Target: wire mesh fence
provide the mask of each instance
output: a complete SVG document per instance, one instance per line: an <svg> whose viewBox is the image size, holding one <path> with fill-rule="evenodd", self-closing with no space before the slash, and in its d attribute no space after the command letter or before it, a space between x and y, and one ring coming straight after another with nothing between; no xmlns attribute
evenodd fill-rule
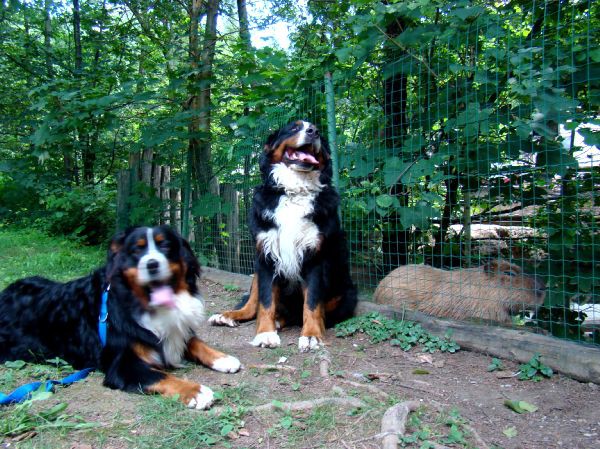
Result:
<svg viewBox="0 0 600 449"><path fill-rule="evenodd" d="M221 187L224 209L218 235L195 235L207 264L235 272L251 273L254 248L245 223L253 186L258 183L258 156L269 133L293 119L303 118L318 124L324 135L335 124L343 225L349 237L353 278L365 298L375 297L378 302L407 306L438 316L533 327L560 337L600 344L600 261L598 219L600 212L599 94L600 60L592 18L598 14L598 5L590 1L559 2L549 1L527 5L505 2L494 7L474 6L437 11L417 22L406 20L385 31L387 40L379 50L382 62L360 72L353 68L333 74L335 114L327 114L326 80L301 86L293 104L275 106L236 143L246 156L232 176L224 176Z"/></svg>

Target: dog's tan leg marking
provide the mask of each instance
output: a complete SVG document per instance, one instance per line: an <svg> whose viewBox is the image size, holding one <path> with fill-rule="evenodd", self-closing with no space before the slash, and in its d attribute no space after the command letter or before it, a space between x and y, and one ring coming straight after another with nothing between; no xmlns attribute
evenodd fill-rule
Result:
<svg viewBox="0 0 600 449"><path fill-rule="evenodd" d="M208 320L210 324L217 325L223 325L231 327L235 327L238 326L240 321L246 321L254 319L257 315L258 305L258 276L255 274L253 278L248 300L240 310L231 310L218 314L212 315Z"/></svg>
<svg viewBox="0 0 600 449"><path fill-rule="evenodd" d="M325 330L325 308L323 304L319 302L314 309L311 309L308 304L308 289L305 285L303 289L304 304L303 311L303 325L298 343L299 350L302 352L310 351L312 349L317 349L322 343Z"/></svg>
<svg viewBox="0 0 600 449"><path fill-rule="evenodd" d="M268 308L263 306L263 304L259 303L258 307L256 336L251 343L253 346L268 347L272 348L280 346L281 342L277 333L276 320L276 311L279 300L280 290L279 286L273 284L271 292L271 302Z"/></svg>
<svg viewBox="0 0 600 449"><path fill-rule="evenodd" d="M239 371L241 365L238 359L234 357L221 352L209 346L204 342L196 337L192 337L188 343L187 348L187 355L189 359L200 363L214 370L221 372L233 373Z"/></svg>
<svg viewBox="0 0 600 449"><path fill-rule="evenodd" d="M145 392L150 393L154 393L169 397L178 396L180 401L190 408L201 409L205 409L211 406L214 401L214 393L210 388L191 381L180 379L174 376L167 374L165 378L154 384L150 385L145 388Z"/></svg>
<svg viewBox="0 0 600 449"><path fill-rule="evenodd" d="M330 313L336 310L338 307L340 303L342 298L341 296L337 296L332 298L325 303L325 314Z"/></svg>
<svg viewBox="0 0 600 449"><path fill-rule="evenodd" d="M155 350L138 342L137 342L132 345L132 349L135 354L143 361L151 366L157 367L161 367L163 363L160 354Z"/></svg>

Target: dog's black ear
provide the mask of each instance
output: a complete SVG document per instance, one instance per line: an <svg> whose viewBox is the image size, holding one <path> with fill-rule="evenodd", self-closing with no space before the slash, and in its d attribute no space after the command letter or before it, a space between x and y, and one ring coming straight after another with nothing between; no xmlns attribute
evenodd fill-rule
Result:
<svg viewBox="0 0 600 449"><path fill-rule="evenodd" d="M265 144L264 150L267 151L271 150L273 145L279 136L279 130L274 132L269 135Z"/></svg>
<svg viewBox="0 0 600 449"><path fill-rule="evenodd" d="M108 250L107 258L109 262L112 261L122 248L125 240L131 229L127 229L127 230L116 233L111 240Z"/></svg>
<svg viewBox="0 0 600 449"><path fill-rule="evenodd" d="M331 156L331 151L327 139L323 136L321 136L321 151L323 155L324 166L321 171L320 182L324 184L330 184L333 176Z"/></svg>

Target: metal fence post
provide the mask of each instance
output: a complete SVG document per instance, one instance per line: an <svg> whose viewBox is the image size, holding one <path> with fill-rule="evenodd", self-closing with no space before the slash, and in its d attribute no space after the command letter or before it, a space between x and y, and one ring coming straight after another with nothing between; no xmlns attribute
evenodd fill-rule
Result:
<svg viewBox="0 0 600 449"><path fill-rule="evenodd" d="M331 72L326 72L325 75L326 110L327 114L328 140L331 152L333 175L332 181L335 188L339 190L339 168L337 148L336 122L335 115L335 96Z"/></svg>

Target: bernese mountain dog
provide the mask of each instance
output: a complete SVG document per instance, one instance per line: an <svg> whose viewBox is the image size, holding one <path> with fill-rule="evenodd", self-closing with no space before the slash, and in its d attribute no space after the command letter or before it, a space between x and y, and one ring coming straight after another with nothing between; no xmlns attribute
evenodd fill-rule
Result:
<svg viewBox="0 0 600 449"><path fill-rule="evenodd" d="M168 396L178 395L180 401L190 408L203 409L209 407L214 400L213 392L207 386L175 377L164 370L179 366L185 358L221 372L236 372L241 368L238 359L211 348L197 336L197 331L204 318L204 306L198 287L200 265L187 242L169 227L135 227L115 236L111 242L106 265L85 277L65 283L59 283L40 277L32 277L16 281L0 293L0 362L17 359L39 361L58 356L77 368L98 368L105 374L104 386L132 392L156 393ZM99 320L106 320L106 339L102 342L99 330ZM104 294L106 309L101 312Z"/></svg>
<svg viewBox="0 0 600 449"><path fill-rule="evenodd" d="M259 162L263 183L256 188L249 218L249 226L256 245L255 270L250 291L236 309L211 316L208 321L214 325L238 326L238 322L257 318L256 335L250 344L255 346L275 348L281 344L277 329L289 324L302 324L298 347L301 353L318 348L323 342L325 328L352 316L357 300L356 289L350 277L346 237L342 230L338 213L339 195L331 184L332 174L331 157L327 142L312 123L299 120L291 123L269 136Z"/></svg>

